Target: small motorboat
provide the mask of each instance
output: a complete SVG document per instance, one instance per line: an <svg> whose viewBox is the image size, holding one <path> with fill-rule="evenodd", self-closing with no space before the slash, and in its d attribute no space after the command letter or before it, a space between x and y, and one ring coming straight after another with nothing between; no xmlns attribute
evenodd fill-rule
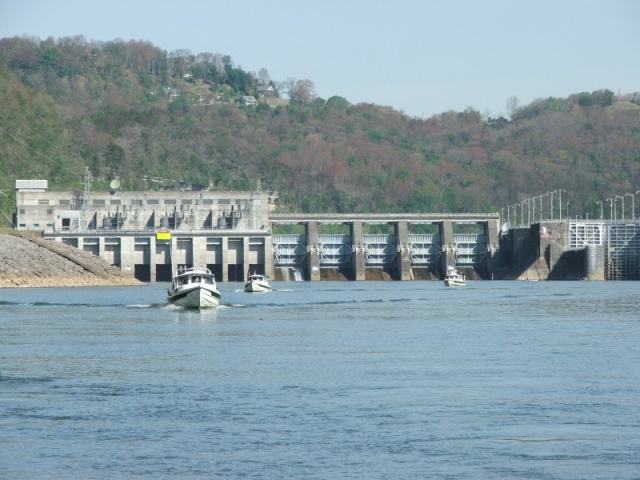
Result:
<svg viewBox="0 0 640 480"><path fill-rule="evenodd" d="M263 292L270 291L271 287L269 283L267 275L261 275L254 272L253 274L249 274L245 283L244 290L246 292L252 293L257 292Z"/></svg>
<svg viewBox="0 0 640 480"><path fill-rule="evenodd" d="M466 282L465 275L457 271L457 269L453 266L448 266L446 275L444 281L445 286L454 287L465 286Z"/></svg>
<svg viewBox="0 0 640 480"><path fill-rule="evenodd" d="M174 305L186 308L213 308L219 306L221 299L221 295L217 288L215 278L213 274L209 269L202 266L196 267L188 267L178 268L173 277L171 289L168 292L168 301Z"/></svg>

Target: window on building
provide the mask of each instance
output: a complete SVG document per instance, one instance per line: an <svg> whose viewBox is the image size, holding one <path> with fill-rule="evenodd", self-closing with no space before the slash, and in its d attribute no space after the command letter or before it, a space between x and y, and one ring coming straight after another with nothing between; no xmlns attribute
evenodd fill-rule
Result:
<svg viewBox="0 0 640 480"><path fill-rule="evenodd" d="M104 205L105 205L105 200L103 199L94 199L92 203L97 206Z"/></svg>
<svg viewBox="0 0 640 480"><path fill-rule="evenodd" d="M121 204L121 200L119 199L112 199L111 201L110 199L110 204L113 205L119 205Z"/></svg>
<svg viewBox="0 0 640 480"><path fill-rule="evenodd" d="M53 209L47 209L47 214L49 215L53 214Z"/></svg>
<svg viewBox="0 0 640 480"><path fill-rule="evenodd" d="M165 205L176 205L177 203L178 202L174 199L165 199L164 202Z"/></svg>
<svg viewBox="0 0 640 480"><path fill-rule="evenodd" d="M148 199L147 202L148 205L159 205L160 203L159 199Z"/></svg>
<svg viewBox="0 0 640 480"><path fill-rule="evenodd" d="M192 200L190 199L183 199L182 202L183 205L190 205L192 204Z"/></svg>
<svg viewBox="0 0 640 480"><path fill-rule="evenodd" d="M38 199L38 204L41 205L49 205L49 200L47 199L40 199L39 201Z"/></svg>
<svg viewBox="0 0 640 480"><path fill-rule="evenodd" d="M63 199L59 201L59 204L62 205L70 205L70 200L67 200Z"/></svg>

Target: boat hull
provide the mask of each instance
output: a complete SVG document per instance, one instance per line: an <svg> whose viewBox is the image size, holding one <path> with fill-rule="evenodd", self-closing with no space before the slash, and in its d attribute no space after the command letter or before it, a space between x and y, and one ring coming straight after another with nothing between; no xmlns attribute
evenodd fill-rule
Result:
<svg viewBox="0 0 640 480"><path fill-rule="evenodd" d="M250 281L245 284L244 291L249 293L253 293L266 292L271 290L271 287L269 285L254 281Z"/></svg>
<svg viewBox="0 0 640 480"><path fill-rule="evenodd" d="M463 280L457 280L453 279L449 280L448 279L444 281L445 286L450 287L461 287L466 285L466 282Z"/></svg>
<svg viewBox="0 0 640 480"><path fill-rule="evenodd" d="M168 299L171 304L185 308L214 308L220 305L221 296L218 291L202 286L195 286L193 287L179 290L169 295Z"/></svg>

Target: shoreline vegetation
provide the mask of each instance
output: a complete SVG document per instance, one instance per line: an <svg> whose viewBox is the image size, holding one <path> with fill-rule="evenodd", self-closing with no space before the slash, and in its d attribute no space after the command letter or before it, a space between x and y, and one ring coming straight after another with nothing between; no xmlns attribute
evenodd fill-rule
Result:
<svg viewBox="0 0 640 480"><path fill-rule="evenodd" d="M9 288L45 288L68 287L125 286L137 286L145 284L116 267L108 264L102 259L65 244L43 239L35 233L25 233L0 228L0 289Z"/></svg>

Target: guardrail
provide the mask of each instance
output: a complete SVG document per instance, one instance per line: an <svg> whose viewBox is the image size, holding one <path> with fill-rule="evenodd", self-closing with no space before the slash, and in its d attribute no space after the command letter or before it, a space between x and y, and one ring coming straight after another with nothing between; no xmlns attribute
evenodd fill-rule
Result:
<svg viewBox="0 0 640 480"><path fill-rule="evenodd" d="M270 213L269 220L273 223L279 224L296 223L301 223L309 221L315 221L328 224L335 223L348 223L354 221L361 221L365 223L388 223L400 221L406 221L416 223L429 223L447 220L462 222L484 222L490 220L500 220L500 212L495 213L404 213L382 214L308 214L286 213Z"/></svg>

